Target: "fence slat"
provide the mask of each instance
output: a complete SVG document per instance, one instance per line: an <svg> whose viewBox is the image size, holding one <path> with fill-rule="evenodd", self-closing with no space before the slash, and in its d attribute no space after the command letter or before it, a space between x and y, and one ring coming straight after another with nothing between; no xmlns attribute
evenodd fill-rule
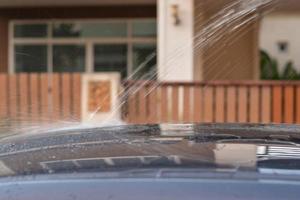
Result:
<svg viewBox="0 0 300 200"><path fill-rule="evenodd" d="M166 86L162 86L161 89L161 113L160 111L161 115L161 122L168 122L168 95L167 93L168 91Z"/></svg>
<svg viewBox="0 0 300 200"><path fill-rule="evenodd" d="M69 74L62 74L62 106L63 118L64 120L68 120L72 117L70 115L71 113L71 75Z"/></svg>
<svg viewBox="0 0 300 200"><path fill-rule="evenodd" d="M262 123L270 123L271 121L271 90L270 86L265 86L261 88L263 89L262 90L261 101L262 102L261 113L262 119L261 117Z"/></svg>
<svg viewBox="0 0 300 200"><path fill-rule="evenodd" d="M30 96L29 91L29 83L28 74L20 74L19 77L19 83L20 101L20 119L23 123L27 123L30 119L29 118L30 107L29 100Z"/></svg>
<svg viewBox="0 0 300 200"><path fill-rule="evenodd" d="M300 86L297 86L296 91L296 123L299 124L300 124Z"/></svg>
<svg viewBox="0 0 300 200"><path fill-rule="evenodd" d="M51 97L52 105L52 117L51 115L52 120L57 121L57 120L61 120L61 113L62 115L61 106L61 98L60 100L61 94L60 77L60 75L58 74L52 74L52 94L51 92L52 99Z"/></svg>
<svg viewBox="0 0 300 200"><path fill-rule="evenodd" d="M294 87L292 86L288 86L284 88L284 123L294 123Z"/></svg>
<svg viewBox="0 0 300 200"><path fill-rule="evenodd" d="M179 121L179 88L178 86L174 86L172 89L172 122L174 123L178 123Z"/></svg>
<svg viewBox="0 0 300 200"><path fill-rule="evenodd" d="M18 107L17 102L17 76L14 74L9 76L9 112L11 120L17 120L17 111Z"/></svg>
<svg viewBox="0 0 300 200"><path fill-rule="evenodd" d="M204 122L209 122L207 123L213 122L213 88L210 86L206 86L204 89Z"/></svg>
<svg viewBox="0 0 300 200"><path fill-rule="evenodd" d="M250 114L249 112L250 116L250 123L258 123L259 121L259 105L260 107L259 102L260 104L259 99L259 88L257 87L251 87L250 90Z"/></svg>
<svg viewBox="0 0 300 200"><path fill-rule="evenodd" d="M49 79L48 74L41 74L41 90L40 88L41 94L41 121L44 122L49 122L50 118L49 111L50 107L49 106Z"/></svg>
<svg viewBox="0 0 300 200"><path fill-rule="evenodd" d="M282 87L280 86L274 86L273 89L273 95L272 99L273 103L272 108L273 112L272 121L276 123L282 123L282 116L283 112L282 111Z"/></svg>
<svg viewBox="0 0 300 200"><path fill-rule="evenodd" d="M202 109L203 111L202 107L203 105L202 88L200 86L196 86L195 88L194 86L194 111L193 109L194 116L194 120L192 121L197 122L202 122Z"/></svg>
<svg viewBox="0 0 300 200"><path fill-rule="evenodd" d="M139 123L145 123L147 118L146 113L146 99L145 94L146 96L146 90L144 86L143 88L142 88L138 91L139 105L139 113L138 117L139 119Z"/></svg>
<svg viewBox="0 0 300 200"><path fill-rule="evenodd" d="M158 123L157 116L157 88L155 88L149 87L151 88L149 92L150 92L149 95L149 108L150 114L149 119L150 123Z"/></svg>
<svg viewBox="0 0 300 200"><path fill-rule="evenodd" d="M73 119L77 121L80 121L81 117L81 74L79 73L74 73L72 77L72 111Z"/></svg>
<svg viewBox="0 0 300 200"><path fill-rule="evenodd" d="M7 86L7 76L4 74L0 74L0 119L6 119L8 115L8 102L7 100L8 96L7 91L8 93Z"/></svg>
<svg viewBox="0 0 300 200"><path fill-rule="evenodd" d="M234 87L228 87L227 90L227 98L226 103L227 107L226 111L227 109L227 119L226 121L230 123L232 123L236 122L236 88Z"/></svg>
<svg viewBox="0 0 300 200"><path fill-rule="evenodd" d="M33 122L37 123L39 120L40 111L39 110L39 84L39 75L37 74L30 74L30 86L31 100L30 104L31 112L31 118L32 122Z"/></svg>
<svg viewBox="0 0 300 200"><path fill-rule="evenodd" d="M135 123L137 120L136 115L137 117L137 105L138 107L136 99L137 98L136 94L130 94L128 98L128 117L129 123Z"/></svg>
<svg viewBox="0 0 300 200"><path fill-rule="evenodd" d="M247 119L248 113L247 105L248 103L248 88L244 86L240 86L239 88L238 86L238 122L243 123L245 123L249 120Z"/></svg>
<svg viewBox="0 0 300 200"><path fill-rule="evenodd" d="M216 121L217 123L221 123L225 122L225 102L224 104L225 100L225 88L223 86L219 86L217 87L216 88Z"/></svg>
<svg viewBox="0 0 300 200"><path fill-rule="evenodd" d="M188 86L184 86L183 91L184 98L183 99L183 122L187 122L186 123L190 122L191 119L190 118L191 103L190 100L191 100L190 95L190 87Z"/></svg>

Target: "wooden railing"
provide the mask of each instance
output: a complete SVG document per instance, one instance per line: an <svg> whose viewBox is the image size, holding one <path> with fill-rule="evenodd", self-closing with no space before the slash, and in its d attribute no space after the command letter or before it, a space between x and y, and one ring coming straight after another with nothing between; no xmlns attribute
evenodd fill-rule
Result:
<svg viewBox="0 0 300 200"><path fill-rule="evenodd" d="M136 92L130 92L123 110L124 120L129 123L155 123L210 122L220 122L283 123L300 123L300 82L289 82L285 81L273 82L230 82L214 81L216 82L194 83L176 83L172 82L156 83L152 82L144 85L144 81L136 83L140 89ZM16 74L12 75L4 74L0 74L0 123L7 119L13 122L42 122L66 120L69 121L81 121L81 74L76 73L72 74L67 73L50 75L42 73L43 74Z"/></svg>
<svg viewBox="0 0 300 200"><path fill-rule="evenodd" d="M16 74L12 75L4 74L0 74L0 121L8 118L10 122L18 121L23 122L34 122L68 120L80 121L81 97L81 74L50 74L44 73L42 74Z"/></svg>
<svg viewBox="0 0 300 200"><path fill-rule="evenodd" d="M148 83L143 86L142 82L137 84L141 89L136 93L130 93L128 98L126 118L128 123L144 123L169 122L173 123L190 122L218 122L265 123L300 123L300 82L255 82L251 81L247 82L234 82L216 81L218 82L196 83L159 83L158 85L154 83Z"/></svg>

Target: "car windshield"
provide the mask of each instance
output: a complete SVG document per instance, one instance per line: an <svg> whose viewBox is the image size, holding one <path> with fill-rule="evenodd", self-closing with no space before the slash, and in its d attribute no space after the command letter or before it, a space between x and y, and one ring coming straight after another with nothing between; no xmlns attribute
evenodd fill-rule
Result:
<svg viewBox="0 0 300 200"><path fill-rule="evenodd" d="M166 177L202 177L204 171L213 174L206 177L250 173L249 177L279 177L286 180L299 179L300 143L300 27L300 1L293 0L87 0L0 0L0 189L2 178L44 175L95 173L99 176L136 176L163 177L159 170L166 170Z"/></svg>
<svg viewBox="0 0 300 200"><path fill-rule="evenodd" d="M131 124L194 123L277 123L296 124L300 122L300 112L298 103L300 97L297 49L297 34L294 28L298 23L296 14L299 5L293 1L265 0L223 0L218 2L202 0L167 3L163 1L145 0L136 1L129 0L110 3L104 0L87 2L52 1L42 1L28 0L23 2L0 2L1 32L0 71L0 122L2 134L18 134L47 131L51 129L65 129L77 127L99 127Z"/></svg>

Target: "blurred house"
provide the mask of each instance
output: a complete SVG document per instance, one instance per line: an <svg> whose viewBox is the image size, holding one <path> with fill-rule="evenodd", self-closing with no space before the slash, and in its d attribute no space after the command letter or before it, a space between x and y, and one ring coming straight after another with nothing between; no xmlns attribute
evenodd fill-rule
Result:
<svg viewBox="0 0 300 200"><path fill-rule="evenodd" d="M300 1L296 0L281 0L275 8L267 15L263 19L261 23L260 38L260 48L268 53L278 61L278 65L282 71L285 65L289 62L293 62L295 68L299 71L300 69L300 31Z"/></svg>
<svg viewBox="0 0 300 200"><path fill-rule="evenodd" d="M236 79L243 80L256 79L258 75L258 29L256 19L232 33L227 30L214 30L224 32L223 37L209 45L202 46L199 42L208 34L200 32L209 25L208 21L233 0L172 0L168 1L158 0L47 0L40 1L36 0L0 0L0 71L12 73L27 72L79 72L86 73L116 71L120 72L123 78L130 77L136 70L140 71L132 77L138 79L157 78L161 80L184 81L227 79ZM157 72L157 76L152 75Z"/></svg>
<svg viewBox="0 0 300 200"><path fill-rule="evenodd" d="M133 123L182 122L253 122L300 123L299 97L299 86L294 83L271 83L244 81L259 79L259 27L262 11L269 5L263 0L54 0L0 0L0 79L0 119L13 119L13 121L28 119L33 122L52 120L80 120L101 119L93 117L97 114L102 115L107 119L107 115ZM119 72L123 79L157 79L161 81L159 85L148 83L124 92L120 90L119 74L104 74L100 72ZM275 39L275 48L287 49L286 40L279 40L280 44ZM267 42L276 31L270 30L265 37ZM268 16L262 24L262 34L266 26ZM229 81L203 82L212 80L231 80Z"/></svg>

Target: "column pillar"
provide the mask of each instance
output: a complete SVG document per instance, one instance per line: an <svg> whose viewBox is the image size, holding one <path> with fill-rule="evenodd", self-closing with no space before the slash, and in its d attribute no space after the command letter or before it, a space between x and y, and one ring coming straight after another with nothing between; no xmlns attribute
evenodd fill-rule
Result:
<svg viewBox="0 0 300 200"><path fill-rule="evenodd" d="M194 0L157 0L158 12L158 79L161 81L194 81L194 50L193 46L194 26Z"/></svg>

